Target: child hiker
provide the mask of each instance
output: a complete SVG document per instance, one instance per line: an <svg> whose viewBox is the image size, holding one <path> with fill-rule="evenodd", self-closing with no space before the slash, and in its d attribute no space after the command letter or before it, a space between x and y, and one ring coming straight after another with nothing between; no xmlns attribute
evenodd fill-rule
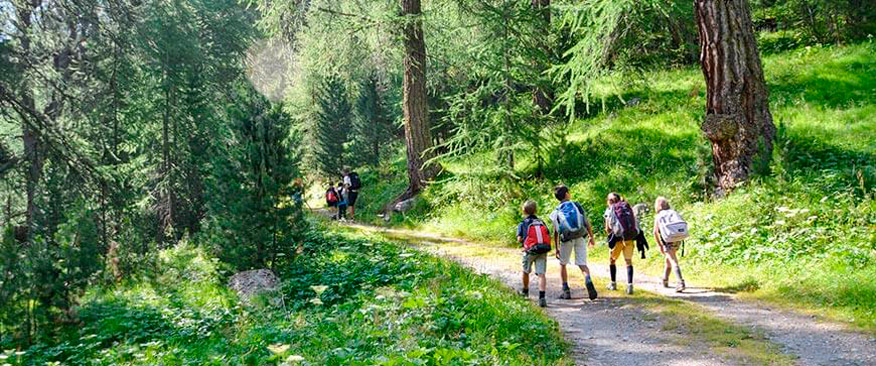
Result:
<svg viewBox="0 0 876 366"><path fill-rule="evenodd" d="M610 249L610 283L608 287L609 290L617 290L617 285L616 280L617 274L616 261L622 253L626 262L627 276L627 283L626 294L633 294L633 267L632 262L633 252L636 244L635 238L639 233L637 220L630 205L617 193L610 193L607 197L607 207L604 215L606 232L609 236L608 242Z"/></svg>
<svg viewBox="0 0 876 366"><path fill-rule="evenodd" d="M546 307L546 301L545 297L546 279L545 275L546 271L547 255L551 248L550 243L550 235L544 222L535 215L537 211L537 205L533 200L529 200L524 203L522 208L525 219L518 225L517 232L517 240L523 246L522 273L522 289L521 294L527 298L529 294L529 282L533 264L535 265L535 272L538 277L539 298L538 303L540 307Z"/></svg>
<svg viewBox="0 0 876 366"><path fill-rule="evenodd" d="M669 288L669 278L671 270L674 267L677 280L676 292L680 292L684 291L686 287L677 258L677 250L683 244L683 240L689 236L688 229L688 224L684 221L679 213L671 209L667 199L663 197L658 197L655 202L655 207L654 236L660 247L660 251L665 257L665 266L664 275L662 281L665 288Z"/></svg>
<svg viewBox="0 0 876 366"><path fill-rule="evenodd" d="M559 260L563 291L560 299L571 299L571 292L568 282L568 276L566 266L569 262L573 249L575 253L575 263L585 276L585 283L589 299L593 300L597 298L597 293L592 281L587 263L587 247L583 236L587 235L590 248L595 245L592 228L581 205L577 202L572 202L568 187L561 185L554 189L555 197L560 203L550 216L554 229L554 241L557 245L556 256Z"/></svg>

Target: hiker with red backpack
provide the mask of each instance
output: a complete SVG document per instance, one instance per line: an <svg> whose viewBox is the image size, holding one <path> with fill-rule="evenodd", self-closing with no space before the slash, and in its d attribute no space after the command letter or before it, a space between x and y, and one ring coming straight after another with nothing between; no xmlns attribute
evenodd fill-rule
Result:
<svg viewBox="0 0 876 366"><path fill-rule="evenodd" d="M545 292L546 290L546 275L547 254L551 249L551 241L550 234L544 222L535 215L537 211L537 203L531 200L527 200L524 204L522 208L525 218L518 226L517 231L517 240L523 246L522 270L522 286L521 295L528 298L529 292L529 282L533 264L535 265L535 272L538 277L539 298L538 303L541 308L546 306Z"/></svg>
<svg viewBox="0 0 876 366"><path fill-rule="evenodd" d="M584 237L588 236L589 247L595 246L593 231L585 212L578 202L571 201L569 190L565 185L559 185L554 190L555 197L560 203L550 216L554 229L554 241L557 247L556 256L560 263L561 269L560 271L563 289L560 299L571 299L571 292L568 282L568 276L566 266L570 260L572 251L575 251L575 263L585 276L585 285L590 300L594 300L598 296L587 265L587 248Z"/></svg>
<svg viewBox="0 0 876 366"><path fill-rule="evenodd" d="M654 236L665 259L664 275L662 281L665 288L669 288L669 278L671 270L674 267L678 283L675 290L680 293L685 290L686 286L679 266L678 259L676 254L679 247L683 245L685 239L689 238L688 226L679 213L671 209L667 199L663 197L658 197L655 202Z"/></svg>
<svg viewBox="0 0 876 366"><path fill-rule="evenodd" d="M608 287L609 290L617 290L617 284L616 280L617 274L616 260L623 254L626 263L627 273L627 283L626 294L633 294L633 269L632 260L634 249L637 245L636 241L636 237L640 235L639 225L631 206L619 194L612 192L607 197L607 207L604 214L605 224L605 228L608 235L608 243L610 250L610 283Z"/></svg>

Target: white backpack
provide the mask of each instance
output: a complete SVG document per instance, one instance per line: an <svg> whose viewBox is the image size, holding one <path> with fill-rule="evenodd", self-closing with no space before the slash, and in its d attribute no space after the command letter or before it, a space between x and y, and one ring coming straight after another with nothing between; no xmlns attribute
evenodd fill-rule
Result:
<svg viewBox="0 0 876 366"><path fill-rule="evenodd" d="M657 220L657 224L662 240L666 243L672 243L681 241L686 239L689 237L688 224L683 219L679 213L673 210L665 210L658 213Z"/></svg>

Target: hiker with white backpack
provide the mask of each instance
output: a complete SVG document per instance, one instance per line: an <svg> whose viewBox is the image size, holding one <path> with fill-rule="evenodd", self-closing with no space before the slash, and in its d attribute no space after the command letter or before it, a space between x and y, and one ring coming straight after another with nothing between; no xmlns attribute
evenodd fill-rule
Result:
<svg viewBox="0 0 876 366"><path fill-rule="evenodd" d="M678 283L676 287L676 292L681 292L685 290L686 286L678 263L677 252L678 248L683 245L683 241L689 237L688 226L679 213L671 209L667 199L663 197L658 197L655 202L655 207L654 236L660 247L660 251L665 257L665 266L664 275L662 281L665 288L669 288L669 278L671 270L674 267Z"/></svg>
<svg viewBox="0 0 876 366"><path fill-rule="evenodd" d="M631 206L617 193L612 192L607 197L607 207L604 214L605 224L605 228L608 235L608 243L610 250L610 283L608 287L609 290L617 290L617 272L616 261L622 253L626 262L627 276L627 283L626 294L633 294L633 267L632 260L634 249L636 246L636 238L640 233L639 225Z"/></svg>
<svg viewBox="0 0 876 366"><path fill-rule="evenodd" d="M588 236L589 247L595 246L593 231L585 212L578 202L571 201L571 196L567 187L559 184L554 190L555 198L561 202L550 215L554 228L554 241L557 245L556 256L560 263L561 268L560 272L562 280L563 292L559 299L571 299L571 290L568 284L568 276L566 266L570 260L572 251L575 251L575 263L585 276L585 285L590 300L596 299L598 295L594 286L587 263L587 248L584 237Z"/></svg>

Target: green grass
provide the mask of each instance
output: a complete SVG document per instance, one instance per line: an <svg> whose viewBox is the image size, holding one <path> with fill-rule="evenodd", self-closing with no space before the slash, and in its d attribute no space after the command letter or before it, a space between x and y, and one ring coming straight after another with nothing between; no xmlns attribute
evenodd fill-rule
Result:
<svg viewBox="0 0 876 366"><path fill-rule="evenodd" d="M768 340L764 334L744 326L733 324L719 318L699 305L684 301L670 298L639 290L632 296L622 294L616 291L604 291L599 294L604 299L611 299L612 306L623 308L632 306L642 311L641 321L650 322L659 327L668 338L668 342L690 349L701 349L706 348L734 364L757 365L793 365L793 357L782 353L781 348ZM470 243L425 239L402 232L390 231L384 232L362 227L362 231L371 232L408 245L417 246L428 251L436 250L447 256L460 259L467 262L473 259L490 262L494 265L499 265L510 271L518 271L517 255L511 258L508 251L499 250L488 244ZM600 247L595 252L598 261L606 261L607 251ZM596 279L597 286L603 285L602 279ZM572 286L581 286L580 282Z"/></svg>
<svg viewBox="0 0 876 366"><path fill-rule="evenodd" d="M57 327L52 339L24 349L17 356L14 349L3 354L10 365L76 364L81 365L258 365L302 364L319 365L390 365L411 364L434 365L564 365L572 363L564 357L567 346L553 320L497 282L445 261L368 236L334 232L312 237L303 245L301 254L278 270L282 283L283 306L270 306L267 298L246 306L224 286L225 274L220 263L195 246L185 244L162 251L157 274L110 287L91 289L79 309L80 324Z"/></svg>
<svg viewBox="0 0 876 366"><path fill-rule="evenodd" d="M554 127L545 132L549 154L543 181L534 178L533 156L519 150L514 175L494 168L496 159L488 153L444 160L445 174L423 194L415 210L393 220L395 224L511 246L522 201L535 198L544 217L556 205L550 190L557 182L569 185L575 200L581 201L596 226L600 228L605 194L618 191L634 203L644 202L651 205L657 196L666 196L692 225L694 237L687 244L687 255L683 260L688 276L702 285L746 289L745 296L827 316L876 333L876 204L876 77L876 44L866 43L843 47L811 47L764 56L764 69L770 92L772 114L779 130L769 171L759 174L727 198L713 199L707 173L711 164L710 147L698 129L704 114L705 95L701 72L695 67L652 72L635 78L614 75L605 82L623 88L596 88L600 90L623 90L622 94L601 95L598 115L575 121L562 131ZM377 179L361 196L377 193L378 198L405 185L402 173ZM644 266L652 274L659 273L659 258L652 258ZM641 98L640 104L628 108L622 100ZM650 231L650 216L642 220ZM555 137L566 134L565 142Z"/></svg>

